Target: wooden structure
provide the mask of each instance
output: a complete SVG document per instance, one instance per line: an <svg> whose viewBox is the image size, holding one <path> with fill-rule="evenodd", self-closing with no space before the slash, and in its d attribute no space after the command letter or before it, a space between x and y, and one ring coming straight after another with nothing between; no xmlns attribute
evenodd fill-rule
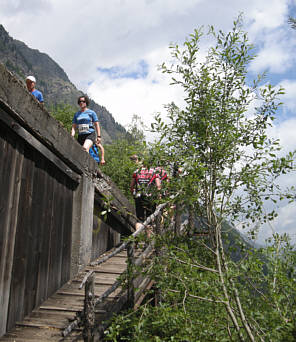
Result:
<svg viewBox="0 0 296 342"><path fill-rule="evenodd" d="M75 276L91 261L118 243L122 234L131 234L134 225L133 208L112 182L98 170L96 163L48 112L27 91L22 83L18 80L0 64L0 218L0 337L4 334ZM100 211L105 209L104 198L110 198L111 210L105 223L100 218Z"/></svg>
<svg viewBox="0 0 296 342"><path fill-rule="evenodd" d="M124 242L118 247L106 253L89 265L73 279L67 283L20 322L16 322L16 327L3 336L0 341L28 342L41 341L98 341L103 337L103 333L108 324L108 320L113 314L118 312L124 307L136 307L140 305L146 294L146 290L151 288L153 281L136 269L140 266L145 266L151 257L154 249L152 245L147 246L143 251L135 249L133 239L161 215L162 210L167 204L162 204L157 209L145 222L140 229L133 233L130 239ZM156 226L155 233L161 234L160 220L156 220ZM81 290L85 285L85 294ZM121 279L117 277L121 274Z"/></svg>
<svg viewBox="0 0 296 342"><path fill-rule="evenodd" d="M109 259L105 264L93 266L88 266L73 279L67 283L21 321L16 323L16 327L1 338L0 342L11 341L20 342L39 341L83 341L83 331L82 327L77 327L68 335L62 338L62 333L65 328L70 322L75 320L76 312L83 310L85 297L83 289L80 289L80 284L87 273L91 270L93 273L93 288L92 292L100 296L115 282L117 278L126 268L127 264L126 255L126 250ZM127 302L128 293L119 286L115 291L110 294L107 299L97 305L94 312L96 321L101 323L109 318L114 312L118 312ZM98 324L96 334L97 338L104 329L104 325ZM138 291L135 297L136 300L141 300L142 291ZM148 280L141 280L146 282L146 286L150 284ZM135 257L139 254L137 250ZM140 285L138 281L135 285Z"/></svg>

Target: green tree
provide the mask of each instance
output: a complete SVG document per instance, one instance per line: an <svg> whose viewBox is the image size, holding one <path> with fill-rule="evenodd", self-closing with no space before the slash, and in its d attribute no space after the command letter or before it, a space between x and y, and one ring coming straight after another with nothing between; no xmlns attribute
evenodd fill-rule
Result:
<svg viewBox="0 0 296 342"><path fill-rule="evenodd" d="M144 132L146 129L146 127L144 123L139 115L134 114L132 118L131 122L128 126L126 138L132 144L136 145L140 145L139 148L145 141L145 136Z"/></svg>
<svg viewBox="0 0 296 342"><path fill-rule="evenodd" d="M70 134L71 132L72 122L74 115L74 114L77 110L76 108L68 104L59 104L50 108L50 111L53 117L59 121L65 128Z"/></svg>
<svg viewBox="0 0 296 342"><path fill-rule="evenodd" d="M199 53L203 32L197 29L185 42L184 46L172 45L171 49L174 62L171 66L162 65L162 71L172 76L172 84L184 88L186 107L180 110L174 103L168 105L168 121L163 122L158 115L152 129L161 135L160 141L155 147L160 158L168 165L174 165L183 169L183 175L170 181L171 193L175 194L175 202L183 208L192 208L200 231L210 234L205 238L194 238L194 232L188 231L189 237L166 235L162 240L167 252L162 262L155 261L154 275L163 293L163 303L158 309L160 315L155 315L155 310L145 307L131 324L134 341L292 341L295 327L295 277L287 275L294 270L295 253L286 238L275 236L272 246L258 251L248 248L242 243L232 248L225 248L225 220L234 226L248 227L251 237L261 225L274 219L277 214L273 206L277 201L294 199L294 189L280 189L279 177L294 170L295 151L285 156L280 155L279 141L268 136L267 129L273 124L284 89L277 89L269 84L262 85L263 75L259 75L252 83L247 77L247 67L254 57L247 35L242 29L242 22L239 17L230 33L216 32L212 26L208 33L216 42L202 61ZM233 248L240 248L240 262L235 262L230 258ZM182 324L182 329L175 328L177 323ZM168 324L168 318L175 323Z"/></svg>

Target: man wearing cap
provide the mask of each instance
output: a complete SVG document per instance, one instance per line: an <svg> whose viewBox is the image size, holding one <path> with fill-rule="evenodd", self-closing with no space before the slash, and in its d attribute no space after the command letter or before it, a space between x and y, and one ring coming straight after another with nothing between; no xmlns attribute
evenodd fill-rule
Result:
<svg viewBox="0 0 296 342"><path fill-rule="evenodd" d="M44 101L42 93L36 89L35 88L36 80L34 76L27 76L26 81L26 85L29 92L33 95L34 95L37 100L41 103L45 102Z"/></svg>

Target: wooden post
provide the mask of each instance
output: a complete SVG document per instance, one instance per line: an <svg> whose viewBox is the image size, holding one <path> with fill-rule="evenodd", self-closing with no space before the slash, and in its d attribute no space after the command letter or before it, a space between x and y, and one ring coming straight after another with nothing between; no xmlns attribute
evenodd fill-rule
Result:
<svg viewBox="0 0 296 342"><path fill-rule="evenodd" d="M95 307L94 302L95 304L94 285L94 274L92 274L87 280L85 286L85 290L84 311L84 319L83 338L85 342L92 342L94 341L94 337L95 315Z"/></svg>
<svg viewBox="0 0 296 342"><path fill-rule="evenodd" d="M128 298L128 306L132 308L134 307L135 302L135 298L134 279L134 266L135 268L134 259L134 242L129 242L127 246L127 255L128 259L127 272L127 278L128 284L127 288Z"/></svg>

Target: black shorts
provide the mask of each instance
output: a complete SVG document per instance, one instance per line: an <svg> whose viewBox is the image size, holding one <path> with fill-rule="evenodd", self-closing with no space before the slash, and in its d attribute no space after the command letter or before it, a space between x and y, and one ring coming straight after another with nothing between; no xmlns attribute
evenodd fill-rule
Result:
<svg viewBox="0 0 296 342"><path fill-rule="evenodd" d="M148 198L140 197L135 199L136 215L139 220L143 222L155 211L156 207L156 205Z"/></svg>
<svg viewBox="0 0 296 342"><path fill-rule="evenodd" d="M86 139L88 139L92 141L94 144L96 141L97 137L96 132L91 132L93 133L82 134L78 135L78 141L80 145L83 145Z"/></svg>

